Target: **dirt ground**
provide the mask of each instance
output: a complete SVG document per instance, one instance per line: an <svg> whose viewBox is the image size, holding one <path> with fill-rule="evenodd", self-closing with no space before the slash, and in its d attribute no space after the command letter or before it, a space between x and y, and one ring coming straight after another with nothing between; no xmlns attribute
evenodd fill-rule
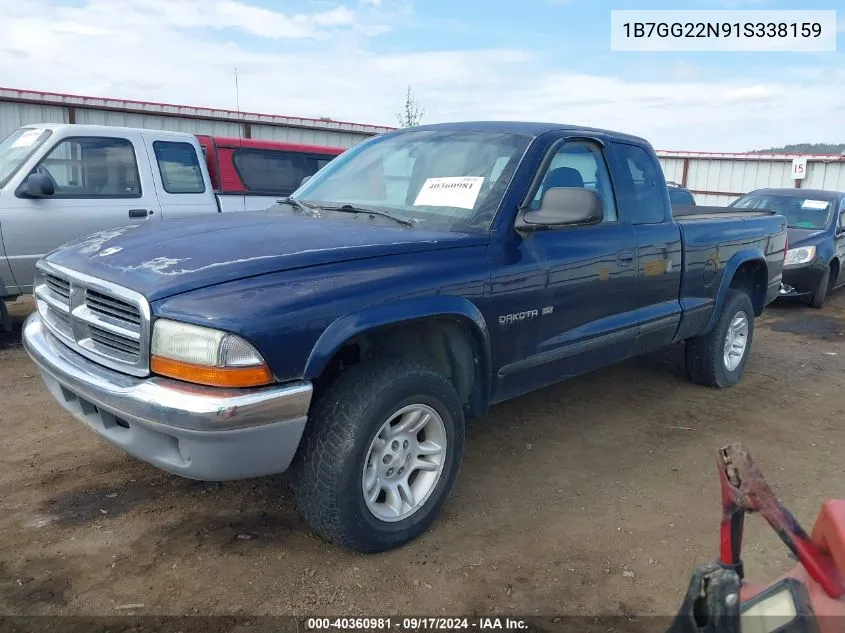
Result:
<svg viewBox="0 0 845 633"><path fill-rule="evenodd" d="M50 397L20 344L20 321L32 304L16 304L17 331L0 335L0 614L125 614L383 614L674 614L694 565L717 556L720 507L714 457L717 447L736 438L746 442L775 490L808 529L823 499L845 495L845 397L845 292L820 311L797 305L776 306L758 321L752 356L742 383L732 389L716 391L687 383L682 366L682 348L675 347L496 406L486 418L471 423L461 475L441 518L425 536L397 551L366 557L344 552L312 536L295 510L285 477L221 484L197 483L165 474L109 446L61 410ZM746 570L751 579L772 579L792 564L773 532L756 516L747 522Z"/></svg>

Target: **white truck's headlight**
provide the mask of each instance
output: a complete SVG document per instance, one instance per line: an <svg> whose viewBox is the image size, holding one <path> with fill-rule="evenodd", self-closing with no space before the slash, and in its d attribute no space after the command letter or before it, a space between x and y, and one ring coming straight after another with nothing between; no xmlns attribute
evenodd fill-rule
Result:
<svg viewBox="0 0 845 633"><path fill-rule="evenodd" d="M239 336L215 329L159 318L154 324L152 336L150 368L153 373L194 383L223 387L251 387L269 384L272 380L272 374L264 359L251 344Z"/></svg>
<svg viewBox="0 0 845 633"><path fill-rule="evenodd" d="M784 265L794 265L807 263L811 261L815 258L816 250L816 246L805 246L787 250L786 259L785 257Z"/></svg>

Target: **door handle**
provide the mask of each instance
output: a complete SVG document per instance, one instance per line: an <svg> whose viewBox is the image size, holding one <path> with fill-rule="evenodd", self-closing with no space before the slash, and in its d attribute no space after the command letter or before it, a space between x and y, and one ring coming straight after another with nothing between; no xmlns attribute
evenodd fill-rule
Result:
<svg viewBox="0 0 845 633"><path fill-rule="evenodd" d="M151 212L145 209L131 209L127 212L130 218L140 218L147 217Z"/></svg>
<svg viewBox="0 0 845 633"><path fill-rule="evenodd" d="M633 251L623 251L618 253L617 258L619 265L627 267L633 265L634 255Z"/></svg>

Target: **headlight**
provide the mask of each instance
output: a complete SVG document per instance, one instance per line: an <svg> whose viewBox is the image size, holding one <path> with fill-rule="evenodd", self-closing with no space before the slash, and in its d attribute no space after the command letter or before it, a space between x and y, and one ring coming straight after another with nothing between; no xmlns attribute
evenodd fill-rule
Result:
<svg viewBox="0 0 845 633"><path fill-rule="evenodd" d="M806 246L787 250L786 259L785 257L784 265L794 265L807 263L813 260L815 256L816 250L816 246Z"/></svg>
<svg viewBox="0 0 845 633"><path fill-rule="evenodd" d="M237 335L214 329L163 319L155 321L152 338L150 368L153 373L194 383L222 387L250 387L264 385L272 382L272 374L263 358L250 343Z"/></svg>

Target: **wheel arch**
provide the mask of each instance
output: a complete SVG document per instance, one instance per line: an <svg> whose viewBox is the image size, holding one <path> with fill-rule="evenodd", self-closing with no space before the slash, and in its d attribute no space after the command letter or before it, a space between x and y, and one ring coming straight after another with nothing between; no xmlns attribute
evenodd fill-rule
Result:
<svg viewBox="0 0 845 633"><path fill-rule="evenodd" d="M450 379L461 397L467 414L473 417L482 416L489 406L490 392L491 353L489 331L485 320L478 307L465 298L444 295L402 301L370 308L341 317L327 327L316 342L306 363L303 376L318 383L345 364L359 362L374 354L411 355L422 356Z"/></svg>
<svg viewBox="0 0 845 633"><path fill-rule="evenodd" d="M755 316L760 316L765 308L766 295L768 284L768 266L762 252L750 249L737 252L727 263L724 269L711 316L703 333L709 333L715 327L728 294L731 289L741 288L747 291L754 307Z"/></svg>

